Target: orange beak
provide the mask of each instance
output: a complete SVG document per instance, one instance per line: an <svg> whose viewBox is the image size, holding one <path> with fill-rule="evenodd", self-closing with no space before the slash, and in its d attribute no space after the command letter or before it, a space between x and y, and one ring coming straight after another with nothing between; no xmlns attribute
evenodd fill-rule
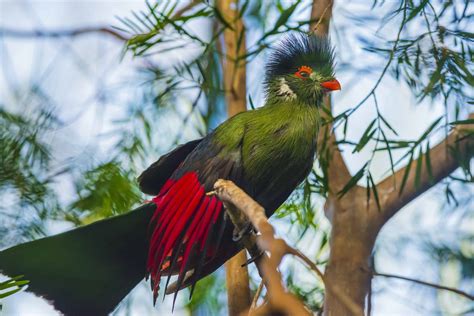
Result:
<svg viewBox="0 0 474 316"><path fill-rule="evenodd" d="M341 90L341 86L337 79L333 79L335 80L325 81L327 82L322 82L320 85L324 88L330 91Z"/></svg>

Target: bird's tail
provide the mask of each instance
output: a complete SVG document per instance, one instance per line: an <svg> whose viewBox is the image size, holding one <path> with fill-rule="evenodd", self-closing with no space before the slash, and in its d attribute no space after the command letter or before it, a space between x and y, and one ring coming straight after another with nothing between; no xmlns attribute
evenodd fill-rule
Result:
<svg viewBox="0 0 474 316"><path fill-rule="evenodd" d="M0 272L10 276L24 275L24 279L30 281L28 290L46 298L54 304L55 308L67 315L105 315L112 311L116 306L146 275L146 265L148 250L148 225L155 209L155 204L146 204L126 214L107 219L57 235L22 244L0 252Z"/></svg>

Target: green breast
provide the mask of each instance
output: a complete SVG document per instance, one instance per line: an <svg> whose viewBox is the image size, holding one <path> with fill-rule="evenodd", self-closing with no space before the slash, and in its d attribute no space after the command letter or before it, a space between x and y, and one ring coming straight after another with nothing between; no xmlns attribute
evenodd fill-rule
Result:
<svg viewBox="0 0 474 316"><path fill-rule="evenodd" d="M213 135L213 142L221 148L219 155L221 159L233 159L235 167L241 168L243 177L241 186L271 214L284 201L295 188L309 173L313 165L319 121L317 106L310 106L293 101L286 102L274 102L256 110L244 112L237 115L225 122L216 129Z"/></svg>
<svg viewBox="0 0 474 316"><path fill-rule="evenodd" d="M316 144L316 138L319 124L317 108L295 103L284 103L265 107L251 115L249 115L242 144L242 152L243 162L246 178L258 188L263 187L278 191L280 186L285 186L285 183L299 183L305 178L313 163Z"/></svg>

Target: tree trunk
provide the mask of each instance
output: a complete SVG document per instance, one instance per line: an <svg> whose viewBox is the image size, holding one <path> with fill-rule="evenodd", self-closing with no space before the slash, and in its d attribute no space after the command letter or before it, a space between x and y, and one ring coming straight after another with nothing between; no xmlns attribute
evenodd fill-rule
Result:
<svg viewBox="0 0 474 316"><path fill-rule="evenodd" d="M225 55L223 66L224 84L228 116L231 117L238 113L246 110L246 63L244 58L239 60L239 56L244 56L246 53L246 46L245 27L241 18L239 18L238 4L238 0L221 0L217 2L217 6L222 16L227 22L233 26L233 30L228 28L224 31ZM240 315L249 309L251 302L249 283L249 278L247 266L241 267L247 260L246 250L243 250L226 263L226 274L228 305L228 312L230 316L235 316Z"/></svg>
<svg viewBox="0 0 474 316"><path fill-rule="evenodd" d="M351 177L340 152L335 143L336 139L334 134L331 130L333 126L329 125L323 127L318 137L318 154L322 154L324 150L329 151L329 165L328 172L330 191L325 204L325 212L332 225L330 241L330 257L325 273L326 282L337 286L338 291L343 291L356 304L363 310L365 305L365 299L370 288L370 275L369 264L376 234L373 227L368 227L369 217L372 213L366 207L365 193L359 188L350 190L342 199L336 195L344 186ZM314 0L311 12L311 23L310 28L312 32L320 36L328 36L329 30L329 24L332 14L333 0ZM335 294L330 291L326 291L324 305L324 315L339 316L352 315L346 305L342 304ZM328 96L323 103L331 112L331 101ZM327 146L321 149L322 144ZM327 115L323 111L322 116Z"/></svg>
<svg viewBox="0 0 474 316"><path fill-rule="evenodd" d="M247 312L251 303L250 291L249 288L249 276L247 267L241 267L247 260L246 250L242 250L235 256L226 262L225 267L226 273L228 304L228 315L234 316L235 315L241 315Z"/></svg>
<svg viewBox="0 0 474 316"><path fill-rule="evenodd" d="M359 306L364 309L366 297L370 289L371 269L371 256L374 244L379 228L373 225L374 206L370 202L368 208L364 193L358 188L346 194L342 199L332 196L326 201L325 210L332 223L332 228L330 242L330 257L325 273L326 281L337 286L339 290L344 292ZM341 304L331 291L326 291L324 306L324 315L339 316L352 315L345 305Z"/></svg>

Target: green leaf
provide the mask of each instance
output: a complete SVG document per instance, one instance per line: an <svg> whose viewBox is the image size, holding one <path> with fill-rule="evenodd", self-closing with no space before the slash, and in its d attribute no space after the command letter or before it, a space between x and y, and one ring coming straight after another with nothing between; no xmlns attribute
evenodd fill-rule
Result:
<svg viewBox="0 0 474 316"><path fill-rule="evenodd" d="M233 31L235 31L234 29L224 17L220 11L217 7L214 7L214 14L219 21L224 25L224 27L229 29Z"/></svg>
<svg viewBox="0 0 474 316"><path fill-rule="evenodd" d="M474 119L468 119L464 120L459 120L448 123L451 125L461 125L470 124L474 124Z"/></svg>
<svg viewBox="0 0 474 316"><path fill-rule="evenodd" d="M428 136L431 132L439 123L443 118L443 116L441 116L431 124L428 128L422 135L415 144L416 145L420 143Z"/></svg>
<svg viewBox="0 0 474 316"><path fill-rule="evenodd" d="M453 192L448 185L445 190L446 197L448 204L451 204L453 201L456 207L457 205L458 207L459 203L456 198Z"/></svg>
<svg viewBox="0 0 474 316"><path fill-rule="evenodd" d="M386 127L388 127L394 134L398 136L398 134L394 128L390 125L382 115L379 115L380 119L382 120Z"/></svg>
<svg viewBox="0 0 474 316"><path fill-rule="evenodd" d="M255 108L251 95L249 93L249 103L252 110L256 109Z"/></svg>
<svg viewBox="0 0 474 316"><path fill-rule="evenodd" d="M414 151L412 151L410 156L409 161L405 168L405 172L403 177L400 189L399 195L401 195L404 189L408 178L412 163L414 154Z"/></svg>
<svg viewBox="0 0 474 316"><path fill-rule="evenodd" d="M415 171L415 187L418 188L419 188L421 179L421 175L423 162L423 154L422 149L420 146L419 152L419 156L417 160L417 163Z"/></svg>
<svg viewBox="0 0 474 316"><path fill-rule="evenodd" d="M444 66L446 62L446 58L441 58L443 59L440 59L438 64L435 70L431 76L430 80L426 87L425 87L423 92L421 96L421 100L422 99L426 96L432 92L435 86L438 81L442 80L442 71Z"/></svg>
<svg viewBox="0 0 474 316"><path fill-rule="evenodd" d="M137 187L131 178L131 173L123 171L118 162L114 161L110 161L84 172L83 180L76 182L76 188L78 199L69 206L79 218L82 223L86 224L96 220L127 212L137 203L141 200L141 195Z"/></svg>
<svg viewBox="0 0 474 316"><path fill-rule="evenodd" d="M240 10L239 13L239 19L242 18L242 17L246 11L248 6L250 2L249 0L246 0L243 5L242 5Z"/></svg>
<svg viewBox="0 0 474 316"><path fill-rule="evenodd" d="M357 145L352 152L353 153L358 152L363 149L368 142L372 137L376 131L377 130L372 130L373 127L376 122L376 119L374 119L369 125L364 132L362 136Z"/></svg>
<svg viewBox="0 0 474 316"><path fill-rule="evenodd" d="M285 24L289 19L295 10L298 5L299 5L299 0L292 5L283 11L278 19L275 24L273 28L275 31L281 26Z"/></svg>
<svg viewBox="0 0 474 316"><path fill-rule="evenodd" d="M14 277L7 280L3 282L0 282L0 291L2 291L8 289L15 288L6 292L0 293L0 299L11 295L23 289L23 287L27 285L30 282L27 280L19 280L24 277L23 275L19 275L19 276Z"/></svg>
<svg viewBox="0 0 474 316"><path fill-rule="evenodd" d="M381 206L377 189L377 187L370 172L368 174L368 179L369 177L371 187L374 195L374 199L375 199L378 210L379 211L381 211Z"/></svg>
<svg viewBox="0 0 474 316"><path fill-rule="evenodd" d="M287 23L287 22L299 4L300 2L299 0L292 5L283 11L278 19L272 29L264 34L260 40L261 41L262 41L269 36L277 33L279 27Z"/></svg>
<svg viewBox="0 0 474 316"><path fill-rule="evenodd" d="M388 139L387 139L385 134L382 128L381 133L383 138L386 145L386 149L388 152L390 163L390 167L392 174L395 174L394 169L394 164L393 157L391 151L391 147L389 146Z"/></svg>
<svg viewBox="0 0 474 316"><path fill-rule="evenodd" d="M0 299L2 299L11 295L21 290L21 288L17 288L15 289L4 293L0 293Z"/></svg>
<svg viewBox="0 0 474 316"><path fill-rule="evenodd" d="M357 183L363 176L368 163L367 163L363 165L363 166L348 182L338 194L339 198L342 198L350 189L354 187Z"/></svg>
<svg viewBox="0 0 474 316"><path fill-rule="evenodd" d="M430 150L430 145L428 140L426 147L426 156L425 163L426 167L429 177L430 183L433 181L432 166L431 167Z"/></svg>
<svg viewBox="0 0 474 316"><path fill-rule="evenodd" d="M423 0L420 4L419 6L412 10L410 14L407 18L405 23L411 20L418 15L421 11L427 4L430 1L428 0Z"/></svg>
<svg viewBox="0 0 474 316"><path fill-rule="evenodd" d="M366 177L366 201L367 207L369 206L371 190L371 188L369 176L370 172L369 171Z"/></svg>
<svg viewBox="0 0 474 316"><path fill-rule="evenodd" d="M196 18L203 17L207 17L211 15L213 11L206 9L208 8L204 8L190 15L181 16L173 20L178 21L186 22L189 20Z"/></svg>

